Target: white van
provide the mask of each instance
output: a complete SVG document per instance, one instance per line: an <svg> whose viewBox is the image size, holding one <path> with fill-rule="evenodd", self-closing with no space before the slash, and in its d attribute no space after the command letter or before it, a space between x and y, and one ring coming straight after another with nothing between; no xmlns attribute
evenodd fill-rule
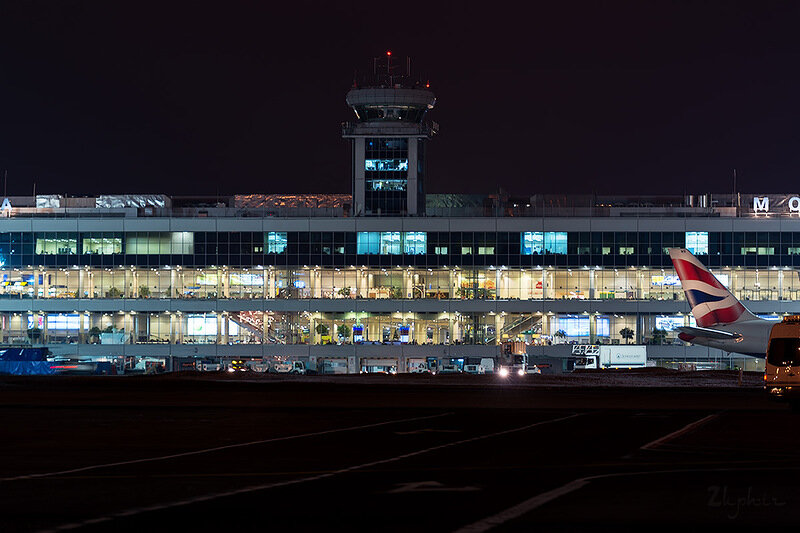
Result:
<svg viewBox="0 0 800 533"><path fill-rule="evenodd" d="M764 378L764 389L771 398L788 401L794 411L800 411L800 316L795 315L786 317L772 328L768 344Z"/></svg>

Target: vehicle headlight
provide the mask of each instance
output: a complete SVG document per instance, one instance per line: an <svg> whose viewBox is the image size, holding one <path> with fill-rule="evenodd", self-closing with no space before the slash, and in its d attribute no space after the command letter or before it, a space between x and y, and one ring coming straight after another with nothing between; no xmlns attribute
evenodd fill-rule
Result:
<svg viewBox="0 0 800 533"><path fill-rule="evenodd" d="M524 369L519 369L517 372L518 375L520 376L524 376L525 374L525 373Z"/></svg>
<svg viewBox="0 0 800 533"><path fill-rule="evenodd" d="M505 378L508 377L509 373L508 369L504 368L501 368L499 371L499 375L501 378Z"/></svg>

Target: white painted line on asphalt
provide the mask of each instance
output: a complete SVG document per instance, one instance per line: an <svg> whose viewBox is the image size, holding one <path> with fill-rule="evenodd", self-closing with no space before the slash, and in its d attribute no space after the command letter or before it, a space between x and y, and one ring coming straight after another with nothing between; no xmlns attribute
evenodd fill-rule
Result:
<svg viewBox="0 0 800 533"><path fill-rule="evenodd" d="M682 428L668 434L644 445L639 448L642 450L652 450L657 448L669 441L692 431L718 417L720 413L714 413L687 425Z"/></svg>
<svg viewBox="0 0 800 533"><path fill-rule="evenodd" d="M481 533L519 517L549 502L579 489L596 480L624 477L630 477L665 474L675 474L708 472L777 471L800 470L800 467L795 467L782 465L774 467L719 468L707 468L664 470L615 473L590 476L573 480L559 487L535 496L517 505L474 523L458 529L453 533Z"/></svg>
<svg viewBox="0 0 800 533"><path fill-rule="evenodd" d="M592 476L576 479L556 488L537 495L501 512L459 529L454 533L482 533L509 521L522 516L549 502L586 486L590 481L605 478L677 472L675 471L650 471L652 472L620 473ZM685 434L718 417L720 413L714 413L689 424L678 430L672 432L641 447L642 450L652 450L673 439ZM684 470L684 472L699 471L706 471L703 469L696 470Z"/></svg>
<svg viewBox="0 0 800 533"><path fill-rule="evenodd" d="M428 416L393 420L370 424L321 431L303 434L280 437L221 446L162 456L86 466L73 469L52 472L23 475L0 479L0 482L23 480L57 476L111 467L153 462L203 454L224 450L289 440L319 436L329 434L373 428L386 425L425 420L447 416L453 413L444 413Z"/></svg>
<svg viewBox="0 0 800 533"><path fill-rule="evenodd" d="M474 523L457 530L456 533L481 533L519 517L537 508L546 503L559 497L579 489L589 483L588 478L580 478L559 487L537 495L517 505Z"/></svg>
<svg viewBox="0 0 800 533"><path fill-rule="evenodd" d="M435 446L388 458L348 467L338 470L309 477L253 486L171 502L126 510L105 516L59 526L49 530L43 530L41 533L74 529L100 522L107 522L112 520L154 511L162 510L204 502L224 497L234 496L258 491L304 483L323 479L350 472L364 469L383 464L394 462L451 447L527 430L539 426L562 421L580 416L585 413L578 413L570 415L538 422L514 428Z"/></svg>

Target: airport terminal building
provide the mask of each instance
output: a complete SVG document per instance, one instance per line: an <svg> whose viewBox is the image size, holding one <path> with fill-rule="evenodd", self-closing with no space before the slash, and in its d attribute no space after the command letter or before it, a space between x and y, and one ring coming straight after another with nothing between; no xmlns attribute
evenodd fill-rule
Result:
<svg viewBox="0 0 800 533"><path fill-rule="evenodd" d="M155 195L107 195L89 198L48 195L6 198L0 210L0 343L5 346L45 346L58 356L127 362L162 361L169 368L187 368L196 360L299 359L320 372L408 371L421 361L498 356L507 342L523 346L532 357L549 357L565 370L573 344L647 344L649 357L666 366L684 362L755 366L760 362L679 341L673 328L694 323L666 249L683 246L694 252L751 311L769 319L800 312L800 196L727 194L657 197L426 194L426 157L439 126L427 119L436 101L430 89L403 76L381 76L351 89L346 98L355 120L342 125L342 134L352 147L351 194L281 195L244 194L210 198Z"/></svg>

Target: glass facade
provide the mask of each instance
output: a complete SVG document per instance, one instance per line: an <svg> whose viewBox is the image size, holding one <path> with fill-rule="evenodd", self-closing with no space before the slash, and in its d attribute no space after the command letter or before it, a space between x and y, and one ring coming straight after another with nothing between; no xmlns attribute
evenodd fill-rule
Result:
<svg viewBox="0 0 800 533"><path fill-rule="evenodd" d="M365 208L369 213L394 214L401 214L407 210L407 198L406 193L408 185L409 157L409 138L376 137L364 139L365 147Z"/></svg>
<svg viewBox="0 0 800 533"><path fill-rule="evenodd" d="M652 343L653 329L664 329L666 334L660 343L678 343L675 327L694 324L688 315L585 315L532 313L415 312L291 312L266 310L257 311L189 313L171 312L118 312L24 313L0 312L2 343L23 344L32 340L46 344L144 345L161 344L284 344L312 345L327 344L489 345L509 341L520 341L536 344L548 344L573 341L579 342L624 343L623 329L628 328L638 335L640 343Z"/></svg>
<svg viewBox="0 0 800 533"><path fill-rule="evenodd" d="M342 299L553 300L684 300L684 294L674 269L632 268L622 269L598 267L584 268L432 267L254 267L250 268L216 267L49 267L6 268L0 267L0 299L65 298L100 299L105 298L218 299ZM752 269L725 267L711 271L738 298L744 301L791 301L800 299L800 268Z"/></svg>
<svg viewBox="0 0 800 533"><path fill-rule="evenodd" d="M382 222L380 231L300 231L310 219L281 220L280 231L54 231L0 232L0 342L11 345L85 346L89 353L104 353L116 346L138 346L141 354L157 345L194 345L221 355L238 345L279 354L282 345L302 346L370 344L420 346L494 346L513 341L529 345L605 343L640 343L682 346L675 328L694 325L680 283L667 252L670 247L689 247L737 297L766 317L780 317L800 296L800 232L684 231L474 231L475 223L449 219L391 225Z"/></svg>
<svg viewBox="0 0 800 533"><path fill-rule="evenodd" d="M0 232L0 265L85 266L115 265L148 266L180 265L189 267L220 266L250 267L255 265L388 266L497 266L520 267L551 266L580 267L672 267L667 250L672 247L686 247L711 267L800 267L800 232L566 232L562 231L534 232L397 231L331 232L272 231L266 232L203 232L176 231L172 232Z"/></svg>

